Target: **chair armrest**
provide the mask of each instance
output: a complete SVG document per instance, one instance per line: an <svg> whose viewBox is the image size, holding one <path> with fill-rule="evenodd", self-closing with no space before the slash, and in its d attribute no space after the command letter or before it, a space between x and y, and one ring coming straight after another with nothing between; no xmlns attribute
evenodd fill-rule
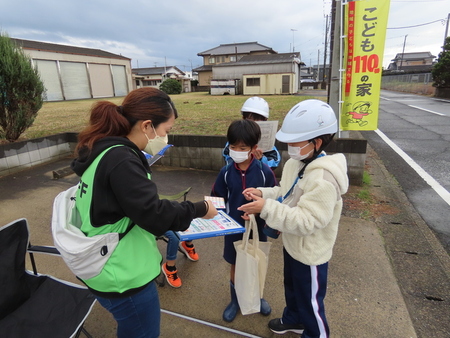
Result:
<svg viewBox="0 0 450 338"><path fill-rule="evenodd" d="M44 246L30 245L27 250L30 253L42 253L47 254L60 256L60 253L55 247L51 246Z"/></svg>
<svg viewBox="0 0 450 338"><path fill-rule="evenodd" d="M181 198L183 198L184 201L186 201L187 197L187 195L191 189L193 187L188 187L188 188L176 194L172 195L167 195L159 194L159 198L161 199L165 199L173 201L173 200L177 200Z"/></svg>

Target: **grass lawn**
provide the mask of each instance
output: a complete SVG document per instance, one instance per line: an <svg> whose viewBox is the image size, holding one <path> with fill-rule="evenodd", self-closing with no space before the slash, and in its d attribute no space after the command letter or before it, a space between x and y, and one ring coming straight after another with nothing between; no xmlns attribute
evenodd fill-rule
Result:
<svg viewBox="0 0 450 338"><path fill-rule="evenodd" d="M207 93L185 93L177 95L171 95L179 114L172 132L174 134L208 135L225 135L231 121L241 118L240 109L248 96L237 95L212 96ZM44 103L35 120L33 125L21 135L20 140L35 138L66 132L80 132L88 121L90 108L94 103L100 100L107 100L120 105L124 97L119 98L95 99L53 102ZM261 96L270 104L270 120L279 120L280 127L285 115L293 105L301 101L314 97L304 96L280 95Z"/></svg>

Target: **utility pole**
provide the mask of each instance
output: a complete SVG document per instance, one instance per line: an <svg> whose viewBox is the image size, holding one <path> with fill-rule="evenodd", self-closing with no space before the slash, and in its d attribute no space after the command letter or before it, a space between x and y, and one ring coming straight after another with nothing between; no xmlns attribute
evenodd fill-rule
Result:
<svg viewBox="0 0 450 338"><path fill-rule="evenodd" d="M339 0L337 5L335 0L332 2L331 15L330 40L330 62L331 66L329 83L328 92L328 102L335 112L335 113L339 115L340 86L340 82L341 74L340 70L341 64L340 56L341 38L341 1Z"/></svg>
<svg viewBox="0 0 450 338"><path fill-rule="evenodd" d="M320 81L320 50L318 50L317 66L317 76L316 80L319 81Z"/></svg>
<svg viewBox="0 0 450 338"><path fill-rule="evenodd" d="M292 51L294 54L295 48L294 39L294 35L295 33L294 32L298 30L295 29L291 29L293 36Z"/></svg>
<svg viewBox="0 0 450 338"><path fill-rule="evenodd" d="M404 53L405 49L406 39L408 35L405 35L403 47L401 59L400 66L398 70L401 70L403 62L404 57Z"/></svg>
<svg viewBox="0 0 450 338"><path fill-rule="evenodd" d="M446 23L446 28L444 38L443 46L442 49L443 47L443 51L444 53L445 49L444 47L446 43L446 39L448 35L449 24L450 18L450 14L449 12Z"/></svg>
<svg viewBox="0 0 450 338"><path fill-rule="evenodd" d="M341 0L333 0L331 10L332 16L331 14L330 53L331 53L330 58L331 62L330 81L328 93L328 102L335 112L337 120L340 121L342 99L342 81L344 81L343 76L343 54L343 42L342 40L344 32L343 12L344 8ZM340 138L349 138L349 131L339 131L337 135Z"/></svg>
<svg viewBox="0 0 450 338"><path fill-rule="evenodd" d="M167 72L166 55L164 58L164 64L165 62L164 67L164 71L163 82L166 80Z"/></svg>
<svg viewBox="0 0 450 338"><path fill-rule="evenodd" d="M327 41L328 35L328 15L326 15L325 35L324 48L324 53L323 72L323 76L322 80L323 82L322 86L324 85L326 86L325 82L326 70L326 63L327 53L327 49L328 39ZM321 89L326 89L324 88L323 88Z"/></svg>

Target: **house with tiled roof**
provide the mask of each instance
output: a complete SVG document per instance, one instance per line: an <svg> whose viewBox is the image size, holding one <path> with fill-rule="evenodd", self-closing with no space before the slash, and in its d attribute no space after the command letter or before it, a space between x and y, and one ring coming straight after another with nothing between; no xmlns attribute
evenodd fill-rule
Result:
<svg viewBox="0 0 450 338"><path fill-rule="evenodd" d="M398 53L389 65L387 69L391 71L418 72L423 72L430 71L433 65L434 59L437 57L428 52L413 52L409 53Z"/></svg>
<svg viewBox="0 0 450 338"><path fill-rule="evenodd" d="M134 88L149 87L159 88L162 82L167 79L174 79L178 81L182 86L183 92L191 92L191 81L192 79L190 75L185 73L175 66L166 66L164 67L157 67L135 68L132 69L133 78L134 84Z"/></svg>
<svg viewBox="0 0 450 338"><path fill-rule="evenodd" d="M120 55L97 49L20 39L10 39L30 57L33 64L38 70L46 90L46 101L52 101L124 96L132 89L131 64L131 59Z"/></svg>
<svg viewBox="0 0 450 338"><path fill-rule="evenodd" d="M222 44L218 46L199 53L197 55L203 57L203 65L192 70L198 73L199 86L209 86L213 75L212 70L214 66L224 63L239 62L242 57L252 55L275 54L278 53L271 48L255 42L246 42L242 43Z"/></svg>
<svg viewBox="0 0 450 338"><path fill-rule="evenodd" d="M293 53L260 54L244 56L237 62L222 63L213 67L213 78L212 83L214 84L214 79L227 80L235 79L241 81L242 85L242 94L247 95L282 94L292 94L298 92L301 78L300 73L300 66L305 64L300 59L300 52Z"/></svg>

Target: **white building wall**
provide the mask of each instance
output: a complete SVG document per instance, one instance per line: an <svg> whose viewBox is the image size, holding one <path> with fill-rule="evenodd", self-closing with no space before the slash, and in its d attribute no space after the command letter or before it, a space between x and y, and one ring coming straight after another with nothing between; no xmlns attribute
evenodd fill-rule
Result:
<svg viewBox="0 0 450 338"><path fill-rule="evenodd" d="M123 96L133 89L131 70L131 60L73 54L67 54L43 51L24 49L25 54L31 58L35 66L43 65L46 61L52 61L56 63L56 72L52 72L41 76L47 91L47 101L88 98L103 97ZM64 75L61 71L61 63L75 63L83 64L87 74L86 78L83 73L84 81L78 77L71 79L69 74ZM109 74L102 72L105 76L104 81L99 81L97 69L99 65L108 66ZM80 91L74 91L68 88L81 85L84 89ZM93 74L90 74L90 66L93 66ZM40 72L45 72L42 66ZM61 87L56 86L59 82ZM85 92L88 87L89 93ZM110 91L112 85L114 90ZM107 69L103 67L103 70Z"/></svg>

